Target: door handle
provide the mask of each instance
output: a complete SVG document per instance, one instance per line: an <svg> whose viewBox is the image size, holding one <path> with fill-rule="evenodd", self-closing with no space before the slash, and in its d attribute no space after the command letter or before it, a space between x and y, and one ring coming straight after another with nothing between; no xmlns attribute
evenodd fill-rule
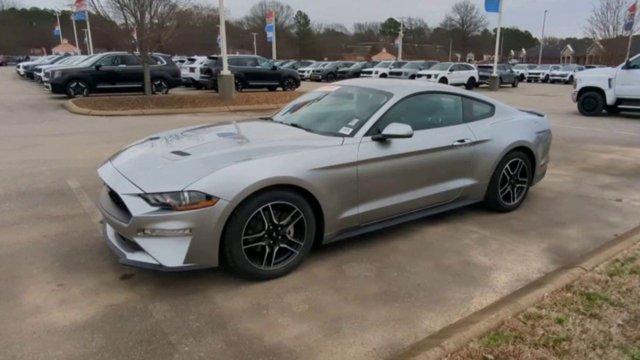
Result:
<svg viewBox="0 0 640 360"><path fill-rule="evenodd" d="M461 139L456 141L452 143L452 145L457 147L458 146L463 146L471 144L473 141L474 140L470 139L466 138L468 139Z"/></svg>

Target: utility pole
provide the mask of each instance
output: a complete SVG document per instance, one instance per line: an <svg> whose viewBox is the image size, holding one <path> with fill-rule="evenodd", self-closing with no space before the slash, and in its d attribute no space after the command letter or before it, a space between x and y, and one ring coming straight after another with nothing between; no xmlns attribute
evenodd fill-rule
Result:
<svg viewBox="0 0 640 360"><path fill-rule="evenodd" d="M451 38L450 40L449 53L449 57L448 61L451 62L452 60L452 47L453 41Z"/></svg>
<svg viewBox="0 0 640 360"><path fill-rule="evenodd" d="M219 96L223 100L232 100L235 95L235 84L234 75L229 71L227 53L227 45L224 0L219 0L219 11L220 31L221 45L220 43L222 62L222 70L218 76L217 80Z"/></svg>
<svg viewBox="0 0 640 360"><path fill-rule="evenodd" d="M277 59L276 44L276 15L275 11L271 10L273 11L273 28L272 47L272 59L275 60Z"/></svg>
<svg viewBox="0 0 640 360"><path fill-rule="evenodd" d="M399 39L398 50L398 60L400 61L402 60L403 44L403 40L404 22L403 18L401 18L400 25Z"/></svg>
<svg viewBox="0 0 640 360"><path fill-rule="evenodd" d="M546 23L546 19L548 11L549 10L545 10L544 12L543 19L542 30L539 48L539 53L538 64L539 66L542 62L542 54L544 43L544 36Z"/></svg>
<svg viewBox="0 0 640 360"><path fill-rule="evenodd" d="M94 54L94 50L93 46L91 29L90 24L89 15L89 11L87 10L85 10L86 17L87 29L89 46L89 54L92 55Z"/></svg>
<svg viewBox="0 0 640 360"><path fill-rule="evenodd" d="M253 43L254 55L257 55L257 46L256 37L258 33L252 33L253 39Z"/></svg>

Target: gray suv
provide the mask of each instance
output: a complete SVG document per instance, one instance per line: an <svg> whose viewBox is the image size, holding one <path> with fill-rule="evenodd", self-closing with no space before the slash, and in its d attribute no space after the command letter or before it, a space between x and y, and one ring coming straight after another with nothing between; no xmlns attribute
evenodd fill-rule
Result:
<svg viewBox="0 0 640 360"><path fill-rule="evenodd" d="M315 69L311 72L310 79L314 81L323 81L332 82L337 79L339 69L352 66L355 62L341 61L330 62L327 66L320 68Z"/></svg>
<svg viewBox="0 0 640 360"><path fill-rule="evenodd" d="M398 69L392 69L389 73L389 78L406 79L414 79L417 77L417 73L422 70L427 70L439 62L435 61L424 61L420 60L418 61L411 61L406 64L402 67Z"/></svg>

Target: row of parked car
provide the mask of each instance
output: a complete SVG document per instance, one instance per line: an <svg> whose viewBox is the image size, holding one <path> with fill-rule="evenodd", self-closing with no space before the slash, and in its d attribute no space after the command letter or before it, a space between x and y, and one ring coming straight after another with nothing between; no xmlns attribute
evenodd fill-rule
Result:
<svg viewBox="0 0 640 360"><path fill-rule="evenodd" d="M513 68L518 75L521 81L533 82L558 83L572 84L574 81L577 73L587 69L599 68L606 67L602 65L589 65L567 64L544 64L540 65L530 64L516 64Z"/></svg>

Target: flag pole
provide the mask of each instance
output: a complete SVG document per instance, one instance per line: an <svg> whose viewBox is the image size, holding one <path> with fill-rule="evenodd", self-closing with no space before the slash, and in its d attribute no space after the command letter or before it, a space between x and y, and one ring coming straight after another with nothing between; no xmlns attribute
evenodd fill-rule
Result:
<svg viewBox="0 0 640 360"><path fill-rule="evenodd" d="M58 28L58 32L60 43L62 44L63 37L62 36L62 32L60 20L60 16L59 18L60 13L56 11L56 15Z"/></svg>
<svg viewBox="0 0 640 360"><path fill-rule="evenodd" d="M273 9L273 27L272 46L272 56L273 60L276 60L277 59L276 46L276 13Z"/></svg>
<svg viewBox="0 0 640 360"><path fill-rule="evenodd" d="M85 10L86 19L87 27L88 38L89 46L89 54L92 55L94 54L94 50L93 46L91 30L89 16L89 11L87 10Z"/></svg>
<svg viewBox="0 0 640 360"><path fill-rule="evenodd" d="M72 12L71 18L72 20L74 34L75 44L77 51L77 52L80 56L82 54L81 49L78 42L78 38L76 24L75 16L75 12Z"/></svg>
<svg viewBox="0 0 640 360"><path fill-rule="evenodd" d="M634 18L629 31L628 45L627 46L626 60L627 62L630 58L630 54L635 25L635 19L636 13L634 13ZM634 7L636 12L637 12L638 0L636 0Z"/></svg>

